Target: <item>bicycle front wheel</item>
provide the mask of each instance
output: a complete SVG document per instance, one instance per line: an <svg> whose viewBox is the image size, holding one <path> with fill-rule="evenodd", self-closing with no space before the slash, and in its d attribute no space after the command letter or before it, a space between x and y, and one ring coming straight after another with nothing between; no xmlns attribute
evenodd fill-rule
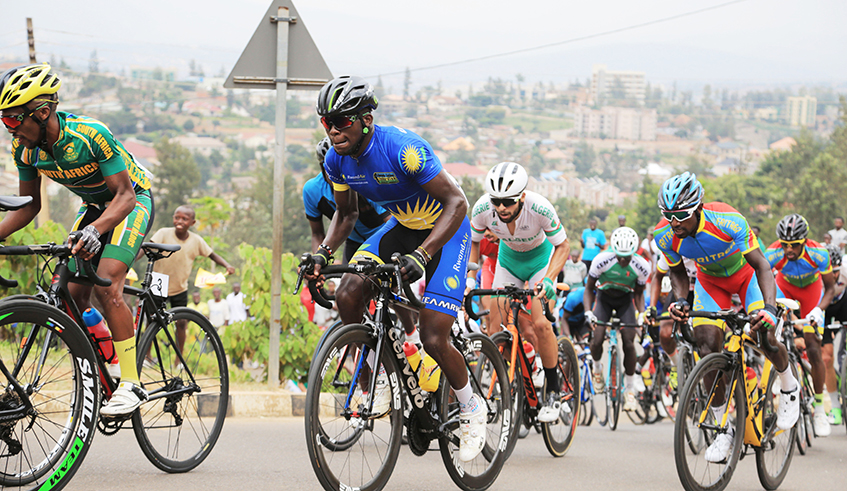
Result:
<svg viewBox="0 0 847 491"><path fill-rule="evenodd" d="M20 490L39 489L62 490L72 478L85 458L95 433L101 399L96 356L87 336L72 319L62 312L38 300L15 299L0 302L0 363L11 377L0 375L3 380L0 394L0 488ZM16 390L14 383L22 390Z"/></svg>
<svg viewBox="0 0 847 491"><path fill-rule="evenodd" d="M448 473L455 484L465 491L474 491L485 490L493 484L507 459L506 452L513 426L511 394L506 367L503 356L492 340L487 335L475 333L467 336L467 351L462 353L469 373L470 383L475 394L479 394L487 402L488 416L485 430L486 444L495 444L495 452L488 456L482 451L473 461L463 462L459 459L461 431L459 424L459 404L445 377L443 377L440 392L439 410L441 422L447 423L447 432L439 437L439 444L441 456Z"/></svg>
<svg viewBox="0 0 847 491"><path fill-rule="evenodd" d="M563 335L558 338L558 365L560 385L557 389L560 395L560 404L559 419L551 423L542 423L542 435L548 450L554 457L561 457L565 455L572 444L575 432L579 421L580 399L579 389L580 385L578 360L574 347L569 337ZM543 393L547 393L546 378Z"/></svg>
<svg viewBox="0 0 847 491"><path fill-rule="evenodd" d="M520 360L517 352L514 370L514 376L509 384L512 404L511 425L508 444L506 450L506 459L508 459L512 454L522 431L526 429L525 437L529 433L525 423L526 396ZM501 353L508 378L511 363L512 335L507 330L492 334L491 339ZM490 460L497 451L498 442L487 440L483 451ZM492 371L493 365L489 364L477 365L478 378L483 376L482 369Z"/></svg>
<svg viewBox="0 0 847 491"><path fill-rule="evenodd" d="M775 368L772 367L765 394L763 416L763 428L765 435L772 433L772 437L762 442L761 446L756 448L756 456L757 470L760 482L765 489L772 490L777 489L784 479L788 471L793 455L795 441L797 437L797 426L804 424L801 417L790 430L780 430L776 425L776 410L783 397L779 388L781 384L774 384L778 378ZM791 364L791 368L796 380L800 380L797 373L796 365Z"/></svg>
<svg viewBox="0 0 847 491"><path fill-rule="evenodd" d="M721 491L727 486L736 467L741 451L747 411L744 380L739 373L732 373L729 357L722 353L714 353L702 359L688 378L680 396L674 435L674 453L677 472L683 487L688 491ZM734 428L734 435L726 428L719 429L721 422L715 415L715 408L709 404L717 398L724 398L723 408L729 407L726 427ZM718 439L732 438L726 456L718 462L714 452L708 452L710 445L719 443ZM731 392L734 380L735 391ZM708 454L711 461L705 459Z"/></svg>
<svg viewBox="0 0 847 491"><path fill-rule="evenodd" d="M609 421L609 426L612 431L616 430L618 424L621 407L621 400L623 397L623 372L618 351L615 346L610 345L609 368L609 375L606 382L606 398L607 414Z"/></svg>
<svg viewBox="0 0 847 491"><path fill-rule="evenodd" d="M221 432L228 409L229 397L229 376L226 358L221 341L215 329L203 315L189 308L180 307L167 311L170 318L168 325L151 322L138 347L138 368L142 386L147 390L150 399L133 414L133 430L142 451L154 466L168 473L182 473L197 467L211 452ZM180 358L178 336L186 337Z"/></svg>

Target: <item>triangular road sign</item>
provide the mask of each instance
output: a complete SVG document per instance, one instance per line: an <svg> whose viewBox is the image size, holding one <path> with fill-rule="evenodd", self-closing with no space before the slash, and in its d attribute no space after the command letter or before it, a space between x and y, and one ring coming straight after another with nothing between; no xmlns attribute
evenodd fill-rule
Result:
<svg viewBox="0 0 847 491"><path fill-rule="evenodd" d="M276 89L276 68L277 36L276 18L279 7L288 7L289 17L294 19L289 28L288 67L288 87L292 89L317 89L333 78L331 73L291 0L274 0L259 24L250 41L224 83L225 88Z"/></svg>

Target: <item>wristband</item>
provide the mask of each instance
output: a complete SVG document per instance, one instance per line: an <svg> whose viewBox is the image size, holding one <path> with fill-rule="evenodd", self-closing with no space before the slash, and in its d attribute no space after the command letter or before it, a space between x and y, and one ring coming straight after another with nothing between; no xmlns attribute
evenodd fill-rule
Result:
<svg viewBox="0 0 847 491"><path fill-rule="evenodd" d="M328 255L331 256L333 255L333 251L330 247L323 243L319 245L319 249L323 249L328 252Z"/></svg>
<svg viewBox="0 0 847 491"><path fill-rule="evenodd" d="M423 247L419 246L416 250L417 253L418 251L421 255L421 257L425 258L425 259L427 263L432 260L431 256Z"/></svg>
<svg viewBox="0 0 847 491"><path fill-rule="evenodd" d="M778 311L776 307L772 305L768 304L765 304L763 309L770 313L776 318L778 315Z"/></svg>
<svg viewBox="0 0 847 491"><path fill-rule="evenodd" d="M421 268L425 270L426 265L428 264L428 260L416 249L413 253L409 255L412 259L416 260Z"/></svg>

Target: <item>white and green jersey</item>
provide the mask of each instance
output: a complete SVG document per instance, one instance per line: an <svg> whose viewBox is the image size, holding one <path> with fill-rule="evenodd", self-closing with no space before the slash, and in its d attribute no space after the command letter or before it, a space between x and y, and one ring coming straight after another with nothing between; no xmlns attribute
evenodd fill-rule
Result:
<svg viewBox="0 0 847 491"><path fill-rule="evenodd" d="M634 292L636 285L645 285L650 273L650 263L639 255L633 255L632 259L627 267L623 267L618 263L616 254L611 251L603 251L594 258L588 274L597 280L596 289L601 291L612 289L627 292Z"/></svg>
<svg viewBox="0 0 847 491"><path fill-rule="evenodd" d="M537 277L545 275L554 246L558 246L567 240L567 235L551 203L541 195L530 191L526 191L523 205L519 215L515 220L515 233L511 234L507 223L502 222L494 210L488 194L483 195L474 206L471 220L472 240L478 243L483 237L484 230L488 229L500 239L497 263L497 270L492 288L499 288L501 281L519 284ZM503 269L508 270L510 277L503 277Z"/></svg>

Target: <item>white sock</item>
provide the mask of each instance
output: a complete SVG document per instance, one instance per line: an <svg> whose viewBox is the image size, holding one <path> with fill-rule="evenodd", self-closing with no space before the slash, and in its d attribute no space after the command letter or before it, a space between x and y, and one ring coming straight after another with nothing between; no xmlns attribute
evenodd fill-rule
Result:
<svg viewBox="0 0 847 491"><path fill-rule="evenodd" d="M724 404L720 406L712 406L711 408L713 413L715 417L715 421L717 425L721 425L723 417L726 411L726 404ZM734 430L732 426L730 421L727 421L728 431L729 435L734 434Z"/></svg>
<svg viewBox="0 0 847 491"><path fill-rule="evenodd" d="M634 391L635 383L635 374L631 375L625 375L624 378L625 383L625 387L627 391Z"/></svg>
<svg viewBox="0 0 847 491"><path fill-rule="evenodd" d="M419 331L416 327L411 335L407 334L406 334L405 340L411 344L421 344L420 339L420 335Z"/></svg>
<svg viewBox="0 0 847 491"><path fill-rule="evenodd" d="M594 373L598 374L603 375L603 366L601 361L599 361L595 360L594 365Z"/></svg>
<svg viewBox="0 0 847 491"><path fill-rule="evenodd" d="M785 393L792 392L798 385L796 380L790 370L790 367L787 366L783 372L777 372L780 378L781 384L781 391Z"/></svg>
<svg viewBox="0 0 847 491"><path fill-rule="evenodd" d="M671 366L678 366L679 362L679 353L678 349L671 354L669 356Z"/></svg>
<svg viewBox="0 0 847 491"><path fill-rule="evenodd" d="M476 404L475 398L473 398L473 391L469 380L464 387L460 389L454 389L454 392L460 405L460 410L463 412L467 412L473 410ZM474 407L467 407L472 404Z"/></svg>

